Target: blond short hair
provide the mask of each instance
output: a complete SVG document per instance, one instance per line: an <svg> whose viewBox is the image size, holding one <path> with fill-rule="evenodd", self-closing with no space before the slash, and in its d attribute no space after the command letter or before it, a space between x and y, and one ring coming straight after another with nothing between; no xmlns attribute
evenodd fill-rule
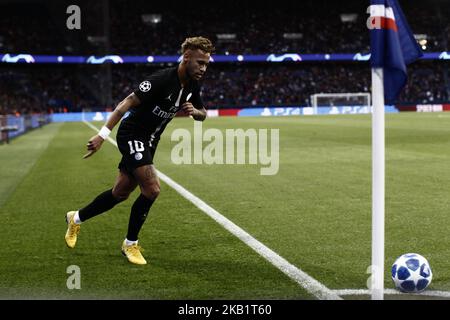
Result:
<svg viewBox="0 0 450 320"><path fill-rule="evenodd" d="M182 54L183 54L188 50L194 50L199 49L205 52L206 53L213 53L215 49L212 43L209 39L200 36L198 37L194 37L186 38L182 45L181 46Z"/></svg>

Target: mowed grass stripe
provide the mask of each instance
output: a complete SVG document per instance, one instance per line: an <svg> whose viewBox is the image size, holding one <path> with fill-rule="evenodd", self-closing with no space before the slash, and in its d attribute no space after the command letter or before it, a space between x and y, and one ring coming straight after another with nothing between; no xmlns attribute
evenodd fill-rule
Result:
<svg viewBox="0 0 450 320"><path fill-rule="evenodd" d="M197 209L174 191L163 184L161 196L155 204L140 236L140 243L147 249L144 253L150 264L145 267L130 265L120 253L120 245L125 235L131 206L138 193L134 193L129 200L119 205L109 212L94 218L82 226L79 240L74 250L67 249L63 239L66 228L64 217L65 211L77 209L89 202L99 193L110 187L117 173L116 166L121 156L114 146L107 144L92 158L82 160L86 142L92 134L92 130L81 123L66 123L23 181L0 210L1 223L5 227L0 234L0 242L8 244L0 247L0 297L5 298L49 298L192 299L313 299L311 295L280 272L275 272L272 266L205 215L199 215ZM81 290L69 290L66 286L67 277L66 268L71 265L78 265L81 270Z"/></svg>
<svg viewBox="0 0 450 320"><path fill-rule="evenodd" d="M155 204L141 235L141 244L147 249L144 253L150 264L145 272L128 264L118 252L124 236L130 208L137 193L107 214L97 217L82 227L79 244L73 252L65 248L62 237L65 231L62 215L69 209L76 209L91 201L94 196L110 187L116 175L115 167L121 157L116 148L108 143L92 158L81 160L88 138L93 135L92 130L82 123L72 124L67 123L0 211L2 229L0 239L5 245L0 248L0 291L4 297L9 293L56 297L89 297L177 299L241 298L307 299L313 297L240 242L163 183L161 196ZM174 119L164 133L155 158L156 166L289 261L332 289L364 289L369 275L365 272L371 261L371 115L336 115L338 116L258 118L235 117L210 119L204 122L204 128L230 129L237 128L280 128L280 172L275 176L259 176L259 165L174 165L169 158L175 142L170 141L171 132L177 128L192 128L192 119ZM448 233L450 200L448 193L450 182L450 118L435 114L405 113L386 116L386 240L385 289L393 289L389 271L394 260L405 252L418 252L427 258L433 270L433 281L429 291L450 291L450 237ZM67 276L65 268L71 264L80 265L82 273L82 291L69 291L65 286Z"/></svg>
<svg viewBox="0 0 450 320"><path fill-rule="evenodd" d="M295 265L301 266L302 270L330 288L347 288L364 286L367 280L366 271L370 261L370 122L366 118L340 116L332 119L328 117L248 118L231 118L208 119L204 124L204 129L217 128L223 132L227 129L280 129L280 168L278 174L273 176L260 176L260 165L173 165L170 161L170 152L175 143L170 143L170 133L180 127L192 128L191 124L181 119L173 123L167 130L165 138L161 141L155 161L161 170L172 177L262 242ZM327 123L323 126L321 120Z"/></svg>
<svg viewBox="0 0 450 320"><path fill-rule="evenodd" d="M202 200L190 192L163 173L157 170L159 178L174 189L182 196L213 219L219 224L251 248L274 266L284 273L290 278L298 283L305 289L319 299L334 300L342 299L339 296L326 287L321 283L290 263L285 259L253 237L244 230L225 217ZM85 124L97 132L100 130L88 122L84 121ZM117 147L117 142L108 137L108 141Z"/></svg>
<svg viewBox="0 0 450 320"><path fill-rule="evenodd" d="M38 129L33 130L25 134L15 138L10 141L10 144L4 144L0 145L0 208L20 182L26 175L36 162L39 157L46 149L53 138L57 133L61 125L53 123Z"/></svg>
<svg viewBox="0 0 450 320"><path fill-rule="evenodd" d="M276 176L259 176L259 165L173 165L170 161L170 152L175 143L170 141L170 132L181 127L193 127L182 119L171 122L159 146L156 161L160 169L183 185L281 255L330 288L365 288L368 276L366 271L371 262L371 115L338 115L310 117L224 118L208 119L204 124L204 129L217 128L221 130L239 128L278 128L280 132L280 170ZM448 226L450 222L448 189L450 184L450 119L441 117L437 114L404 113L386 115L386 241L385 288L393 288L389 272L392 264L399 255L409 252L418 252L429 258L436 275L429 290L450 290L450 254Z"/></svg>

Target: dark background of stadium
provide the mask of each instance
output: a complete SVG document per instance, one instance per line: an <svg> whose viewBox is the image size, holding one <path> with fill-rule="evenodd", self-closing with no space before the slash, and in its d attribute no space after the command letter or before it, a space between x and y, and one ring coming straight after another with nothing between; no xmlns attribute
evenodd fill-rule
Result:
<svg viewBox="0 0 450 320"><path fill-rule="evenodd" d="M320 53L367 53L369 49L369 38L366 25L368 1L327 1L323 0L307 1L199 1L192 2L166 1L122 1L118 0L84 1L0 0L0 52L63 55L104 55L108 54L139 55L176 55L180 53L180 45L187 36L201 35L211 38L215 44L217 54ZM226 108L233 107L310 105L310 94L322 92L370 92L370 69L368 63L360 62L344 63L324 62L320 63L221 63L213 64L203 82L203 98L208 108ZM111 109L133 89L145 75L167 65L50 65L12 65L1 63L0 68L0 114L43 112L62 112ZM408 84L399 99L399 105L448 103L450 94L449 61L420 61L410 67ZM448 51L450 36L450 4L443 0L427 1L400 1L415 34L427 36L426 52ZM81 7L81 30L66 29L67 8L71 3ZM156 14L162 15L162 22L148 26L141 21L141 14ZM358 13L357 19L350 23L340 22L341 13ZM217 34L236 34L235 41L218 40ZM283 33L300 33L301 39L284 39Z"/></svg>

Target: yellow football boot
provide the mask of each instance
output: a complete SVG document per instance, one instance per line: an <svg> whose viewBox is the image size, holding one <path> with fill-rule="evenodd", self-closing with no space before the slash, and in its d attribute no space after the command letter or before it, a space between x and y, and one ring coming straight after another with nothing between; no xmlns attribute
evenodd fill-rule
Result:
<svg viewBox="0 0 450 320"><path fill-rule="evenodd" d="M126 244L125 240L122 245L122 254L127 257L127 258L129 262L134 264L143 265L147 264L146 260L144 258L141 253L142 248L136 244L130 245L126 245Z"/></svg>
<svg viewBox="0 0 450 320"><path fill-rule="evenodd" d="M65 239L66 243L69 248L74 248L77 240L77 236L80 230L80 225L75 223L74 220L74 216L76 212L77 211L68 211L66 215L66 220L68 227L65 235Z"/></svg>

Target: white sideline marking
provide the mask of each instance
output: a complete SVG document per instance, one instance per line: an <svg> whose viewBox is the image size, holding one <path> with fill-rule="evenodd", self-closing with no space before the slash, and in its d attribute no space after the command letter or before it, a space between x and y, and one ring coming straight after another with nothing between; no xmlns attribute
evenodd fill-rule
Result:
<svg viewBox="0 0 450 320"><path fill-rule="evenodd" d="M397 290L393 289L385 289L383 294L394 295L405 295L424 296L439 297L446 298L450 298L450 292L448 291L430 291L426 290L420 293L403 293ZM372 293L367 289L343 289L341 290L331 290L334 292L338 295L342 296L349 295L369 295Z"/></svg>
<svg viewBox="0 0 450 320"><path fill-rule="evenodd" d="M256 252L301 286L310 293L319 299L324 300L343 300L340 296L298 268L291 264L272 250L254 238L244 230L222 215L203 201L161 172L157 170L160 179L197 207L246 244ZM98 132L99 130L93 125L86 121L82 121L88 126ZM108 136L107 140L117 147L117 142Z"/></svg>

